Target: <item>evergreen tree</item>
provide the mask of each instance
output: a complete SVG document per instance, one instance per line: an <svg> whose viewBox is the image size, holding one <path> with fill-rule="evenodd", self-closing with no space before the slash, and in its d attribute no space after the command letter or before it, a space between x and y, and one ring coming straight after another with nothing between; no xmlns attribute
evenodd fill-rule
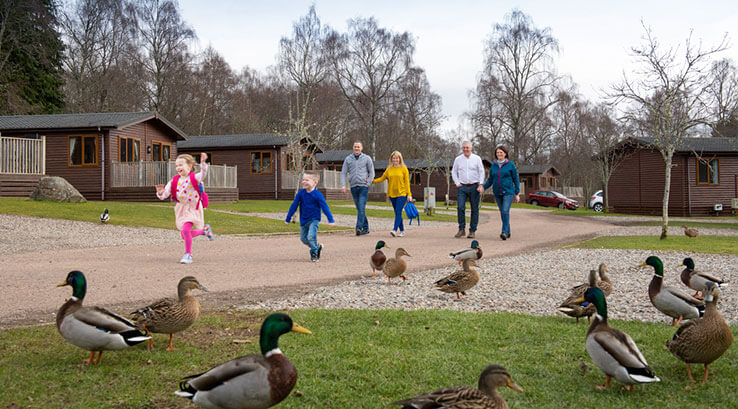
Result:
<svg viewBox="0 0 738 409"><path fill-rule="evenodd" d="M64 104L61 75L63 44L58 31L57 4L55 0L0 0L0 114L59 113Z"/></svg>

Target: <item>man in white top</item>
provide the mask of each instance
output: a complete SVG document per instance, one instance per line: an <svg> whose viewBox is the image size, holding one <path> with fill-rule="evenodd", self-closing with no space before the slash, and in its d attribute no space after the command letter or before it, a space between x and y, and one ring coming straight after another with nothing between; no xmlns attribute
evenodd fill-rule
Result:
<svg viewBox="0 0 738 409"><path fill-rule="evenodd" d="M468 238L474 238L478 223L479 215L479 207L481 194L484 190L483 185L485 178L485 170L480 156L472 153L472 146L470 141L464 141L462 144L462 154L455 158L452 170L452 177L457 189L457 217L459 229L454 237L459 238L464 237L466 224L465 215L466 201L469 200L471 208L471 217Z"/></svg>

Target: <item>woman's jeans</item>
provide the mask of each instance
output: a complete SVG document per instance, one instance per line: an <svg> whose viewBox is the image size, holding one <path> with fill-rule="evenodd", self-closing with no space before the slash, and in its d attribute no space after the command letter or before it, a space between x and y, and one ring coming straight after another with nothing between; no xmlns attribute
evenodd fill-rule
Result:
<svg viewBox="0 0 738 409"><path fill-rule="evenodd" d="M495 199L501 216L502 224L502 229L501 233L510 234L510 211L511 205L514 199L514 195L495 195Z"/></svg>
<svg viewBox="0 0 738 409"><path fill-rule="evenodd" d="M396 231L399 229L399 231L404 231L403 221L402 216L402 211L407 201L407 196L400 196L398 197L390 197L390 200L394 209L395 217L393 230Z"/></svg>
<svg viewBox="0 0 738 409"><path fill-rule="evenodd" d="M319 246L317 240L317 233L320 220L315 219L307 222L301 225L301 234L300 238L302 242L310 248L310 256L317 256Z"/></svg>
<svg viewBox="0 0 738 409"><path fill-rule="evenodd" d="M368 194L369 188L366 186L355 186L351 188L351 192L357 211L357 220L355 229L360 231L363 235L369 233L369 227L365 209L368 198Z"/></svg>

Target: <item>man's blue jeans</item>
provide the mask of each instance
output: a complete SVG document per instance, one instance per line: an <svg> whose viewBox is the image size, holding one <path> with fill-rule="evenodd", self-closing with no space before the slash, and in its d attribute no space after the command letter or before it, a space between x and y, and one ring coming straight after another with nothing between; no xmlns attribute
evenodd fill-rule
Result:
<svg viewBox="0 0 738 409"><path fill-rule="evenodd" d="M310 256L317 256L319 246L317 240L317 233L319 225L320 220L315 219L307 222L301 225L301 234L300 238L302 242L310 248Z"/></svg>
<svg viewBox="0 0 738 409"><path fill-rule="evenodd" d="M465 217L466 201L469 200L471 209L470 232L476 232L478 224L479 214L479 210L480 194L477 190L478 184L470 186L461 185L457 190L457 218L459 230L465 230L466 224Z"/></svg>
<svg viewBox="0 0 738 409"><path fill-rule="evenodd" d="M495 199L501 216L502 224L502 229L501 233L510 234L510 211L511 205L514 199L514 195L495 195Z"/></svg>
<svg viewBox="0 0 738 409"><path fill-rule="evenodd" d="M363 234L369 233L369 227L365 209L368 198L368 194L369 188L366 186L355 186L351 188L351 192L357 211L357 220L355 229L360 231Z"/></svg>

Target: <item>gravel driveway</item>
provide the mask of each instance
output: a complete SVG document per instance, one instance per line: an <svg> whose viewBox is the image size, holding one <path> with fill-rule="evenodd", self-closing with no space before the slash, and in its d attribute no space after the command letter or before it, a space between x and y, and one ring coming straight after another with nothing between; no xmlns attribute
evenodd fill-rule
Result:
<svg viewBox="0 0 738 409"><path fill-rule="evenodd" d="M320 263L310 263L306 249L295 235L279 235L260 237L237 237L219 236L212 242L198 238L193 245L195 261L192 265L177 264L183 248L177 231L129 227L27 217L0 215L0 252L3 256L3 288L5 296L0 303L0 326L53 321L56 308L70 295L68 287L56 288L70 270L79 269L88 277L87 304L106 306L122 313L161 297L175 295L177 281L185 274L195 275L211 292L199 296L205 309L254 308L283 309L310 307L333 308L446 308L480 311L511 311L542 315L558 314L554 309L563 298L568 288L583 281L588 270L605 261L611 268L615 289L609 300L613 318L667 321L649 304L646 289L652 270L634 268L649 254L644 251L552 249L555 245L604 234L632 234L629 229L660 232L657 227L622 227L600 220L552 215L544 210L512 209L513 238L504 242L499 239L499 220L497 212L484 212L477 236L485 255L478 268L483 279L464 301L454 301L454 296L433 290L432 282L456 268L447 255L451 251L469 245L469 239L453 239L455 223L425 223L409 227L404 238L393 238L388 235L387 219L370 219L371 235L357 237L347 233L321 233L319 239L326 247ZM409 280L399 285L388 285L385 277L366 278L369 271L367 260L378 239L386 240L392 248L403 247L413 256L409 260ZM737 256L691 255L696 261L698 269L715 272L735 283ZM719 307L731 324L738 321L738 302L733 292L725 291ZM687 254L659 253L665 264L668 284L680 285L676 280L677 266ZM336 223L351 226L356 218L339 216Z"/></svg>

